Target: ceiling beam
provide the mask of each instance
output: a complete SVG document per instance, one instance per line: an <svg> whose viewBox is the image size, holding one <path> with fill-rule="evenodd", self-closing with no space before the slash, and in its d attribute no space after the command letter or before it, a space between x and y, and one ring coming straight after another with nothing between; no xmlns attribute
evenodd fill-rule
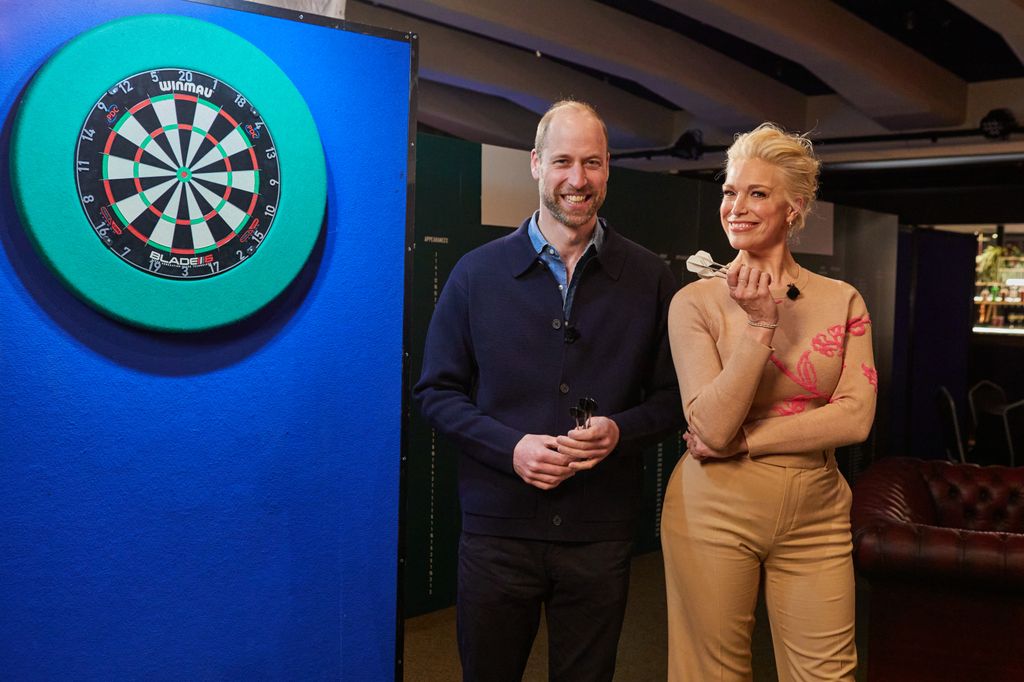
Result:
<svg viewBox="0 0 1024 682"><path fill-rule="evenodd" d="M1001 36L1020 61L1024 64L1024 0L951 0L952 4L971 16Z"/></svg>
<svg viewBox="0 0 1024 682"><path fill-rule="evenodd" d="M578 64L636 82L702 120L725 129L744 129L768 119L793 127L802 127L805 117L805 99L800 93L680 34L591 0L516 0L379 0L379 4Z"/></svg>
<svg viewBox="0 0 1024 682"><path fill-rule="evenodd" d="M500 98L482 94L431 81L420 80L418 92L418 120L427 125L454 136L485 144L522 149L531 148L538 120L537 115Z"/></svg>
<svg viewBox="0 0 1024 682"><path fill-rule="evenodd" d="M862 112L892 130L938 126L955 126L963 123L966 103L966 82L836 4L819 0L789 0L770 4L761 0L654 0L659 4L708 24L804 66Z"/></svg>
<svg viewBox="0 0 1024 682"><path fill-rule="evenodd" d="M420 78L505 99L538 115L533 123L553 102L569 97L589 102L597 108L608 126L610 146L615 149L628 149L667 146L673 143L691 123L691 116L629 93L604 81L530 52L427 21L353 0L348 1L346 18L351 21L418 34ZM519 147L529 143L530 139L520 141Z"/></svg>

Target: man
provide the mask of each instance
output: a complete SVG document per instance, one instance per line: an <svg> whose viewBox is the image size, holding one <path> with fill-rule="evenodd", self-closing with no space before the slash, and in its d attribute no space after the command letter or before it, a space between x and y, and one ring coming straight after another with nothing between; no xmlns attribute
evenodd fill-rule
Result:
<svg viewBox="0 0 1024 682"><path fill-rule="evenodd" d="M682 411L666 336L667 307L678 286L661 259L615 232L596 214L605 197L610 161L605 125L589 105L565 100L554 104L539 123L530 168L539 185L540 209L515 232L468 253L453 269L430 322L422 376L414 391L422 415L460 446L459 493L462 512L457 599L458 640L465 681L521 680L544 605L549 633L550 680L611 680L626 601L632 538L642 481L641 448L682 423ZM600 414L578 429L569 410L592 397Z"/></svg>

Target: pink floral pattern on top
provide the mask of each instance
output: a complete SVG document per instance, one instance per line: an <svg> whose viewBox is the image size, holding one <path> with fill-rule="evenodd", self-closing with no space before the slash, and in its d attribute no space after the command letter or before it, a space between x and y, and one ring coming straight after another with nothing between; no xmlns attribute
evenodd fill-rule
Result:
<svg viewBox="0 0 1024 682"><path fill-rule="evenodd" d="M877 394L878 382L877 370L873 367L870 366L863 362L861 366L862 371L869 383L874 389Z"/></svg>
<svg viewBox="0 0 1024 682"><path fill-rule="evenodd" d="M811 344L813 349L826 357L832 357L841 352L843 347L843 342L845 335L845 329L844 325L833 325L825 332L817 334L812 340Z"/></svg>
<svg viewBox="0 0 1024 682"><path fill-rule="evenodd" d="M866 325L871 324L870 316L867 314L852 318L847 322L846 329L849 334L853 336L863 336L866 332Z"/></svg>
<svg viewBox="0 0 1024 682"><path fill-rule="evenodd" d="M816 396L807 395L798 395L791 398L787 399L778 405L774 406L773 410L781 416L795 415L801 413L805 410L806 403Z"/></svg>
<svg viewBox="0 0 1024 682"><path fill-rule="evenodd" d="M867 330L866 325L872 323L868 314L849 319L845 325L839 324L830 326L827 331L817 334L812 340L811 344L813 349L826 357L832 357L843 352L845 336L848 334L852 336L863 336Z"/></svg>
<svg viewBox="0 0 1024 682"><path fill-rule="evenodd" d="M826 397L818 390L817 373L810 359L811 351L807 350L801 355L795 372L791 370L773 353L770 357L771 362L787 377L807 392L786 399L779 405L772 409L782 416L804 412L806 402L818 398Z"/></svg>
<svg viewBox="0 0 1024 682"><path fill-rule="evenodd" d="M811 349L801 355L795 372L789 369L779 358L772 354L769 359L783 374L806 392L785 399L772 408L777 414L784 416L802 413L805 409L808 401L818 398L826 399L830 404L833 400L831 396L825 396L818 387L817 373L810 359ZM871 323L869 315L865 314L850 319L844 324L832 325L825 331L814 336L811 341L812 350L828 358L845 355L845 336L863 336L867 331L867 325ZM862 363L862 370L877 393L877 370ZM844 361L842 367L845 372L846 365Z"/></svg>

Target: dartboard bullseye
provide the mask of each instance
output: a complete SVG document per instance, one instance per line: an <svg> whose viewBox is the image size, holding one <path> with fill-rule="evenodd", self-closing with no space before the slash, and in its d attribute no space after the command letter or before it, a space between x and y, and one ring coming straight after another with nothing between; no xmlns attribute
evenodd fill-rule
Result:
<svg viewBox="0 0 1024 682"><path fill-rule="evenodd" d="M74 294L97 309L123 322L163 331L190 332L230 324L253 314L281 294L305 266L320 234L326 202L326 164L316 122L299 89L277 63L254 44L222 26L180 15L140 15L107 22L69 41L37 71L21 99L11 132L11 186L23 226L42 259ZM301 77L302 63L270 39L265 42Z"/></svg>
<svg viewBox="0 0 1024 682"><path fill-rule="evenodd" d="M111 86L92 108L83 125L75 157L77 190L84 210L96 234L113 254L140 270L159 277L189 279L211 277L225 272L252 256L264 240L274 220L281 189L277 152L270 130L248 98L220 79L194 70L162 67L135 74Z"/></svg>

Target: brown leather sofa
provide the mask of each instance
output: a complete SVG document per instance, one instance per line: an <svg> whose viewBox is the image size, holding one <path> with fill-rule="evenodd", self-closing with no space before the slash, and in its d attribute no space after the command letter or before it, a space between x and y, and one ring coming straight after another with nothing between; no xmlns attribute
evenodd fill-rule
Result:
<svg viewBox="0 0 1024 682"><path fill-rule="evenodd" d="M874 463L855 484L852 517L855 566L870 588L868 680L872 682L1006 682L1024 680L1024 468L954 464L946 461L887 458Z"/></svg>

